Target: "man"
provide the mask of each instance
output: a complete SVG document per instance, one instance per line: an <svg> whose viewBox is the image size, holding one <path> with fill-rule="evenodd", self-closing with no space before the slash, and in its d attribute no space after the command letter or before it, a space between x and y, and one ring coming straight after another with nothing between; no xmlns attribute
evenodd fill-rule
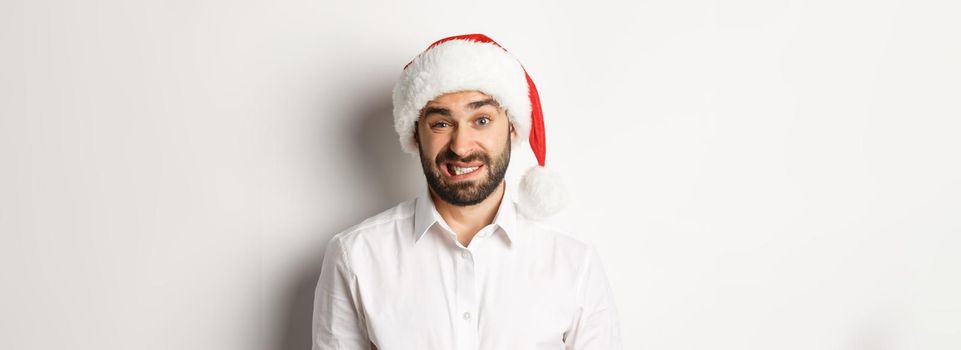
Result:
<svg viewBox="0 0 961 350"><path fill-rule="evenodd" d="M427 182L419 197L402 203L335 235L328 245L315 295L312 350L340 349L423 350L533 350L540 349L595 350L621 349L619 322L609 283L595 248L538 222L537 218L557 211L558 189L544 169L544 135L539 98L532 81L522 66L492 39L477 33L440 39L406 66L393 94L395 124L404 151L419 156ZM539 164L523 175L520 202L514 205L504 179L512 149L528 135Z"/></svg>

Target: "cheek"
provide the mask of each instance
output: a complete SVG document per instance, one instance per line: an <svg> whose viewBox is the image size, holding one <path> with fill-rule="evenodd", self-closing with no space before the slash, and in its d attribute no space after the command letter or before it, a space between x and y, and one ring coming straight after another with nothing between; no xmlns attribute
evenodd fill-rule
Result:
<svg viewBox="0 0 961 350"><path fill-rule="evenodd" d="M494 154L498 154L503 151L506 146L510 143L512 139L511 135L502 132L502 133L496 136L492 136L485 142L485 146L490 152Z"/></svg>
<svg viewBox="0 0 961 350"><path fill-rule="evenodd" d="M431 157L432 161L436 156L447 144L443 137L439 137L435 135L426 136L422 134L420 140L420 147L423 153Z"/></svg>

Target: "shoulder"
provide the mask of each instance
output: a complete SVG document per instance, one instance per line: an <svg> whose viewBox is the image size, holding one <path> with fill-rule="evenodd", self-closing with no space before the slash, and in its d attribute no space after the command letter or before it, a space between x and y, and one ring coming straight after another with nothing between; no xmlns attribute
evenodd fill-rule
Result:
<svg viewBox="0 0 961 350"><path fill-rule="evenodd" d="M577 237L567 230L546 222L535 220L524 219L520 221L523 230L528 236L531 246L545 253L578 266L583 266L589 259L593 258L596 253L593 245Z"/></svg>
<svg viewBox="0 0 961 350"><path fill-rule="evenodd" d="M556 249L585 252L593 247L589 243L577 237L566 229L561 228L553 224L537 220L523 219L521 223L525 230L530 234L533 239L542 243L549 243L557 245Z"/></svg>
<svg viewBox="0 0 961 350"><path fill-rule="evenodd" d="M330 241L329 245L335 248L328 248L328 251L339 249L348 258L352 250L356 250L358 245L363 245L387 236L396 235L399 227L405 221L409 221L413 219L414 211L414 198L400 203L388 209L367 218L362 221L339 232L333 235Z"/></svg>
<svg viewBox="0 0 961 350"><path fill-rule="evenodd" d="M569 272L578 298L588 298L597 292L597 288L607 288L607 279L603 261L595 246L572 235L565 230L540 222L529 222L529 230L535 240L534 245L538 249L544 249L540 253L553 255L552 264L563 267L565 271Z"/></svg>

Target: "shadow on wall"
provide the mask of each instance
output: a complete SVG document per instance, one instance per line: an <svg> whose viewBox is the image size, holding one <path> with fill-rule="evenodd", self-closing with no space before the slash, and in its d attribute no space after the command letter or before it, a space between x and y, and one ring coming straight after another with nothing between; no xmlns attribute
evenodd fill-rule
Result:
<svg viewBox="0 0 961 350"><path fill-rule="evenodd" d="M269 330L276 337L268 350L307 350L311 348L311 330L313 299L327 240L335 234L355 224L372 215L389 208L416 195L418 181L423 181L422 171L417 160L401 150L393 125L391 91L394 82L383 82L355 95L359 104L349 109L355 117L346 119L356 121L344 123L354 127L351 133L327 127L318 134L322 137L334 139L336 143L345 145L341 151L345 166L341 169L330 169L345 177L358 178L363 187L356 189L357 195L354 199L359 203L368 203L369 207L364 212L354 213L327 222L328 226L316 234L326 242L312 250L310 256L299 257L297 277L288 290L288 298L281 305L289 305L283 317L287 322Z"/></svg>

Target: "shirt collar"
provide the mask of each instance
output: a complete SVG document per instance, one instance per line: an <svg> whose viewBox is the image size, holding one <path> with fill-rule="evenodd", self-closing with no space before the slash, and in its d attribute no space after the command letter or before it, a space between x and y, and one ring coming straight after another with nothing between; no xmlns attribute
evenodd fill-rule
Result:
<svg viewBox="0 0 961 350"><path fill-rule="evenodd" d="M453 232L436 209L430 195L429 190L425 183L415 201L414 232L413 230L415 244L424 235L429 228L435 224L439 224L448 231ZM516 238L517 230L516 231L517 218L516 207L510 194L509 188L505 185L505 190L493 222L497 226L503 231L510 242L513 243Z"/></svg>

